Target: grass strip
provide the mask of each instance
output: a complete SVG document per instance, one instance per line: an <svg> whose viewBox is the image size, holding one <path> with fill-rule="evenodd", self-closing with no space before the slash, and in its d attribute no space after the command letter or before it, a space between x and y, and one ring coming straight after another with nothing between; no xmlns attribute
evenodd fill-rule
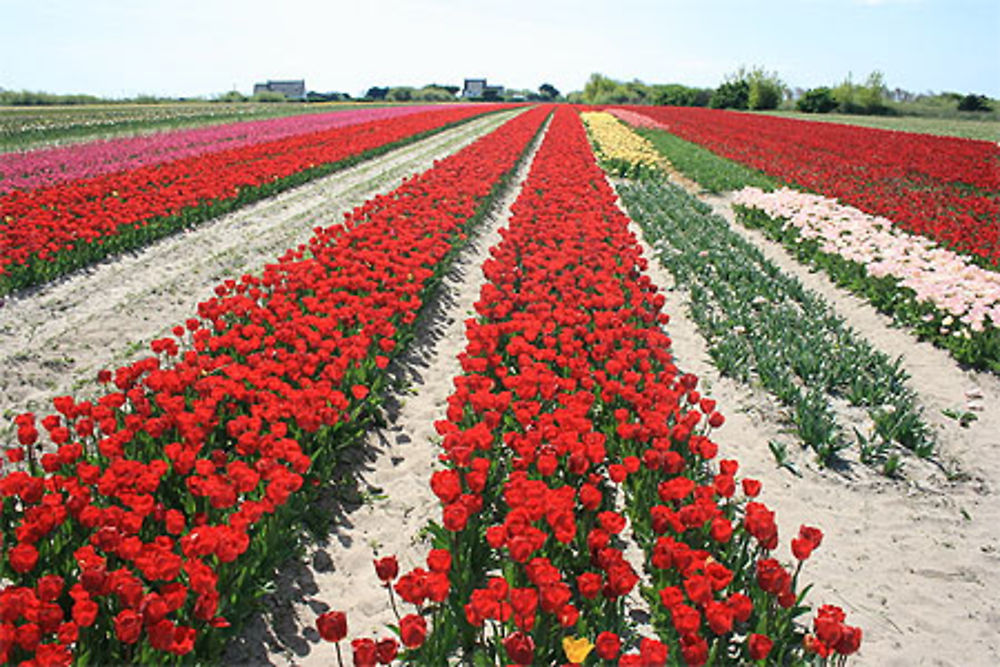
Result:
<svg viewBox="0 0 1000 667"><path fill-rule="evenodd" d="M716 193L739 189L751 185L770 191L779 185L778 181L756 170L722 157L705 148L680 138L666 131L646 128L634 128L637 133L649 140L658 151L679 171L696 182L709 192Z"/></svg>

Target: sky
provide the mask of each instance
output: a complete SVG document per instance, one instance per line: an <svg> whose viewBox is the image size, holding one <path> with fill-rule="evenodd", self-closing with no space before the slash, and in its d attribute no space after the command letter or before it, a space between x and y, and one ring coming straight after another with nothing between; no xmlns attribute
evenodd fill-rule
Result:
<svg viewBox="0 0 1000 667"><path fill-rule="evenodd" d="M615 79L713 88L741 66L765 68L795 89L837 84L849 76L862 83L874 69L882 72L887 86L917 92L971 92L1000 98L1000 0L354 0L237 0L0 0L0 88L119 97L141 94L212 97L234 89L249 94L255 82L271 79L304 79L308 90L362 95L371 86L462 84L464 78L487 78L489 83L530 90L548 82L564 93L581 89L595 71Z"/></svg>

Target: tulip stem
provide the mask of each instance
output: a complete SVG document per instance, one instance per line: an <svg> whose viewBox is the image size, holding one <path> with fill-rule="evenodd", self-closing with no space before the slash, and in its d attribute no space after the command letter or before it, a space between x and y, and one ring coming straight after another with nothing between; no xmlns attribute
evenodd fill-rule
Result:
<svg viewBox="0 0 1000 667"><path fill-rule="evenodd" d="M390 601L393 612L397 620L397 623L401 623L401 618L394 598L394 594L391 586L387 582L386 587L389 593Z"/></svg>
<svg viewBox="0 0 1000 667"><path fill-rule="evenodd" d="M32 475L39 475L40 471L37 465L34 453L34 443L29 443L25 448L27 454L29 465L29 469Z"/></svg>
<svg viewBox="0 0 1000 667"><path fill-rule="evenodd" d="M340 646L339 640L338 642L335 642L338 664L339 667L343 667L343 664Z"/></svg>

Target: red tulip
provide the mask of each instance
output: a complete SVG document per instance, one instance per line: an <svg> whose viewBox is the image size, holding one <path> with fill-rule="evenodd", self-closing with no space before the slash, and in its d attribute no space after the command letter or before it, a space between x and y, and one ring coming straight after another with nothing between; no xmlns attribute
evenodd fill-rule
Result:
<svg viewBox="0 0 1000 667"><path fill-rule="evenodd" d="M338 642L344 639L347 634L347 621L345 613L336 611L329 611L317 617L316 624L320 635L324 640L332 642Z"/></svg>

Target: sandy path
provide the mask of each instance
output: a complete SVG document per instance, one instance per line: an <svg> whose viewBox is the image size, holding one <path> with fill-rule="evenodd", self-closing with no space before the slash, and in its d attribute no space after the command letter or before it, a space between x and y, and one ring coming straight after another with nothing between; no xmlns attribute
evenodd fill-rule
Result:
<svg viewBox="0 0 1000 667"><path fill-rule="evenodd" d="M149 342L196 313L196 304L212 295L213 287L225 279L258 270L288 249L308 240L314 227L341 222L344 214L380 192L394 190L405 176L430 168L435 160L457 151L517 113L505 112L470 122L260 202L183 233L165 239L145 249L103 263L9 300L0 310L0 433L9 427L11 416L24 410L50 412L52 397L71 392L78 396L95 390L92 380L100 368L114 368L147 352Z"/></svg>
<svg viewBox="0 0 1000 667"><path fill-rule="evenodd" d="M728 198L701 194L701 198L764 251L768 258L824 297L863 336L892 357L901 356L941 446L937 464L908 457L903 482L886 478L868 467L851 462L840 472L818 468L806 451L793 452L801 478L777 467L767 447L768 440L784 436L774 399L762 391L721 378L709 359L705 342L687 315L687 300L666 271L651 261L651 275L656 283L667 288L665 310L671 314L670 330L679 367L697 374L728 419L716 433L723 457L737 458L743 473L764 481L763 501L776 511L782 537L781 558L791 561L787 544L802 523L819 526L826 534L823 545L807 564L803 581L816 583L809 597L812 604L840 604L848 613L848 622L864 629L862 650L852 665L1000 665L1000 472L993 463L1000 458L1000 384L996 377L962 370L947 354L897 328L865 302L837 288L822 274L809 272L774 243L735 224ZM966 430L941 415L941 409L982 406L978 421Z"/></svg>
<svg viewBox="0 0 1000 667"><path fill-rule="evenodd" d="M359 454L353 473L361 490L332 504L333 530L330 543L312 547L305 563L291 564L276 593L267 600L268 616L255 619L229 648L226 663L292 665L336 665L335 646L321 640L315 628L315 616L331 609L347 612L349 637L389 637L386 623L395 623L386 594L374 572L373 558L397 554L401 573L427 565L422 560L430 548L419 534L431 519L439 519L439 504L429 487L430 474L437 465L439 439L433 421L446 418L447 399L454 389L453 378L462 372L457 356L466 347L465 320L475 316L473 304L479 297L484 279L481 268L491 248L502 240L498 230L504 226L542 138L540 134L516 174L511 187L460 252L437 295L419 321L415 343L391 370L405 388L387 397L386 426L371 432L366 453ZM411 606L397 599L401 615L414 611ZM344 645L345 662L350 665L350 646Z"/></svg>

